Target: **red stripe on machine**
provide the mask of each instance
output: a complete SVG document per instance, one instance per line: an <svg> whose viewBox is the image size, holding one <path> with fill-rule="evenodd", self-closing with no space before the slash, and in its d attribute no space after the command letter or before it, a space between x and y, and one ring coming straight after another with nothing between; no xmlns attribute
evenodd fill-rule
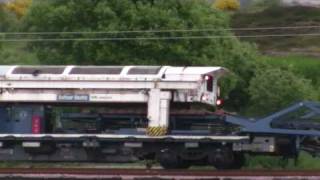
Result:
<svg viewBox="0 0 320 180"><path fill-rule="evenodd" d="M41 120L40 116L33 116L32 119L32 134L39 134L41 129Z"/></svg>

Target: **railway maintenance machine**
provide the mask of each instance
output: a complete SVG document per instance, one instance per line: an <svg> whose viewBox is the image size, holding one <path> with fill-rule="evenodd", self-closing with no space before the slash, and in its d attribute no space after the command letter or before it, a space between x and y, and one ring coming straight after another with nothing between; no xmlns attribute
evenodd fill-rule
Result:
<svg viewBox="0 0 320 180"><path fill-rule="evenodd" d="M245 160L244 154L261 154L280 155L286 157L297 157L300 148L317 155L318 149L318 126L320 110L319 104L312 102L302 102L263 119L253 120L226 114L216 113L211 110L218 105L219 90L218 79L228 71L223 67L182 67L160 66L0 66L0 160L11 161L29 161L38 162L42 161L85 162L132 162L140 159L147 160L156 160L165 168L187 168L192 165L205 165L210 164L219 169L241 168Z"/></svg>

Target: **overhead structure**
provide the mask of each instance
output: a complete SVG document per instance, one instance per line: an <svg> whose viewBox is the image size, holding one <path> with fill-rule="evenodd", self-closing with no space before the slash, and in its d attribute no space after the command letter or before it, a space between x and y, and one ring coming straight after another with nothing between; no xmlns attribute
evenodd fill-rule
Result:
<svg viewBox="0 0 320 180"><path fill-rule="evenodd" d="M192 103L196 102L203 103L215 106L219 90L217 83L218 79L226 72L226 69L219 67L182 67L160 66L0 66L0 102L22 102L45 103L147 103L149 124L147 130L147 135L163 135L167 133L170 106L170 102L175 102Z"/></svg>

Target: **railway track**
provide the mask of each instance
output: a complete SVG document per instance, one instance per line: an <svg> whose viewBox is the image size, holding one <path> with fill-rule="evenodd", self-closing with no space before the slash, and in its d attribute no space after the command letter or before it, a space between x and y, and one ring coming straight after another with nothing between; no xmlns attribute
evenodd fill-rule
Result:
<svg viewBox="0 0 320 180"><path fill-rule="evenodd" d="M309 179L316 180L320 179L320 171L312 170L314 171L283 171L257 170L251 171L247 170L237 171L225 171L203 170L164 170L128 169L105 169L83 168L2 168L0 171L0 179L46 179L50 180L63 179L71 180L72 179L102 179L135 180L149 180L154 179L169 180L195 180L193 179L202 180L226 180L224 179L233 180L266 180L264 179L271 180L304 180Z"/></svg>

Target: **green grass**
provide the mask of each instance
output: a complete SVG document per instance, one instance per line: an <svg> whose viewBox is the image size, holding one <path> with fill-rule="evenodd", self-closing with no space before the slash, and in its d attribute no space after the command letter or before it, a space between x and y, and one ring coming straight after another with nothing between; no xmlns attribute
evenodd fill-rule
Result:
<svg viewBox="0 0 320 180"><path fill-rule="evenodd" d="M291 55L293 56L276 57L266 56L262 58L261 59L261 60L266 62L271 65L277 67L287 68L300 75L306 78L311 80L313 85L319 87L320 85L320 69L319 71L320 65L320 58L311 57L299 56Z"/></svg>
<svg viewBox="0 0 320 180"><path fill-rule="evenodd" d="M317 96L316 99L312 99L315 101L319 101L320 99L320 58L295 55L291 55L289 56L280 56L276 57L272 56L265 56L260 58L260 60L274 67L278 67L283 69L287 69L295 73L299 76L304 78L308 80L310 80L312 87L313 85L315 95Z"/></svg>
<svg viewBox="0 0 320 180"><path fill-rule="evenodd" d="M320 164L319 162L320 158L311 156L310 154L305 152L301 152L297 160L296 165L294 159L283 159L282 157L272 156L247 156L247 160L246 165L243 169L267 169L274 170L278 169L297 170L313 170L320 169Z"/></svg>

